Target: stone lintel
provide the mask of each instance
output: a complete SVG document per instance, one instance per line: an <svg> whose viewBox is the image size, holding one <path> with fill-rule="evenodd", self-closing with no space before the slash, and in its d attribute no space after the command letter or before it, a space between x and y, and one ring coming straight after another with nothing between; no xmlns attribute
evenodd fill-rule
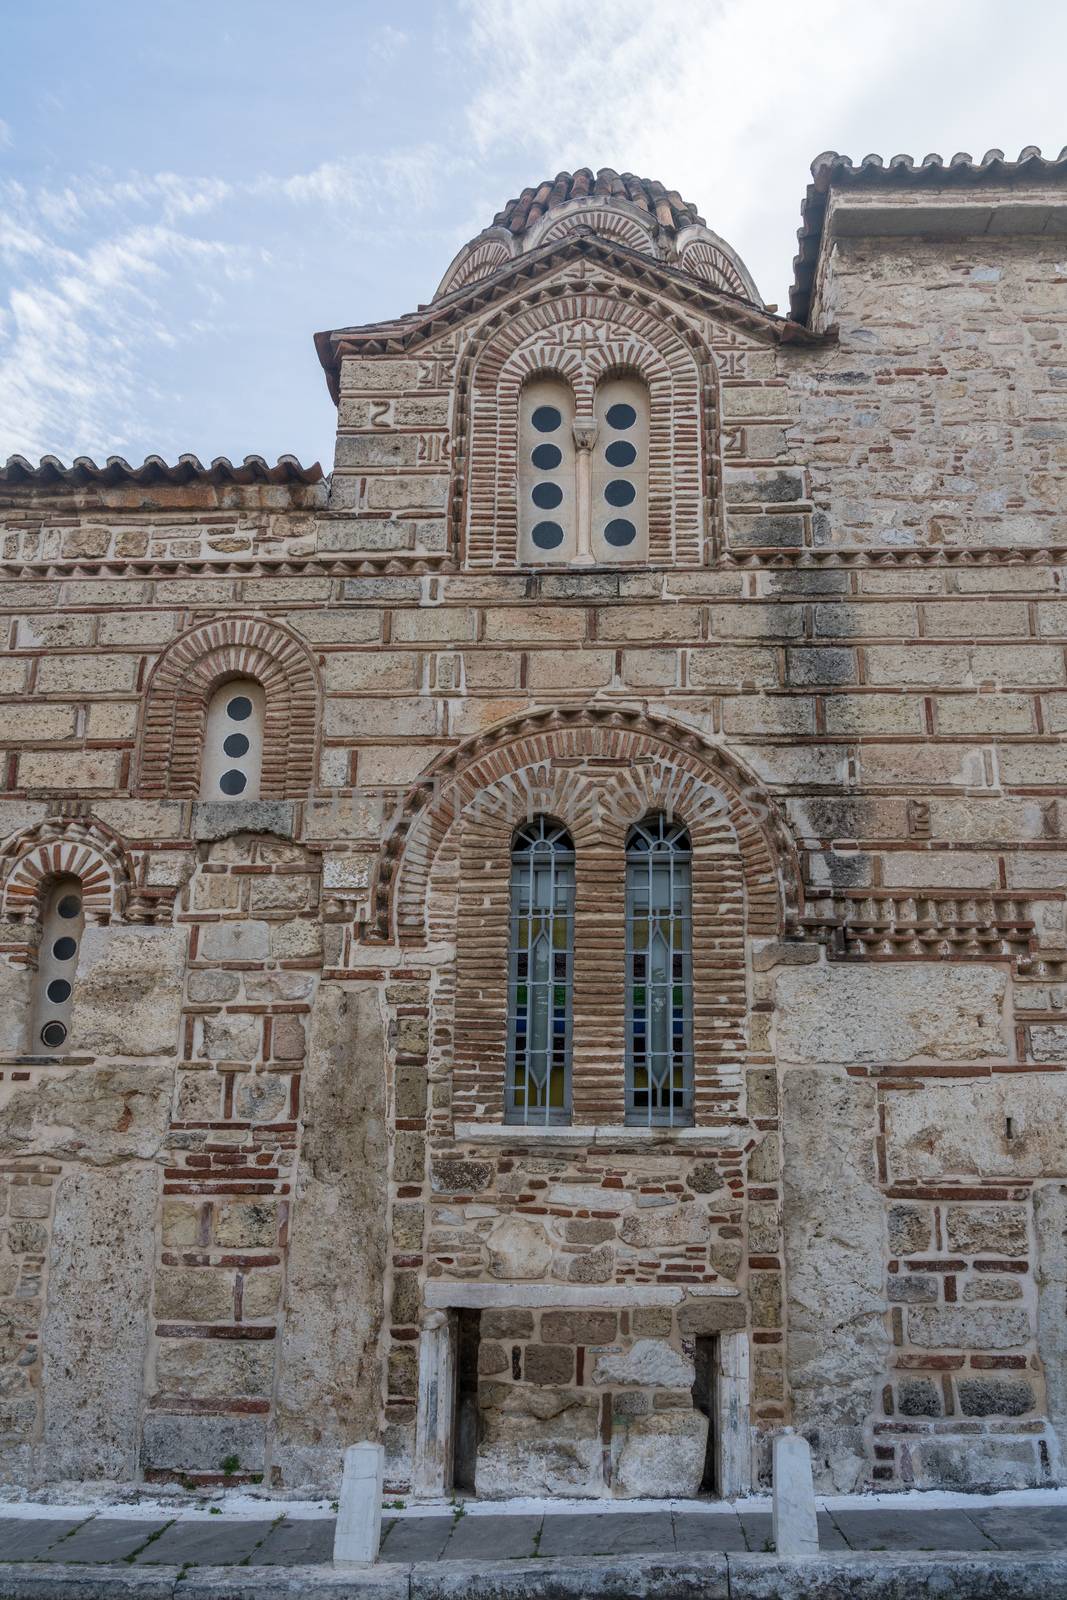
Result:
<svg viewBox="0 0 1067 1600"><path fill-rule="evenodd" d="M504 1283L453 1282L438 1279L425 1284L424 1303L430 1309L517 1307L603 1307L624 1309L636 1307L677 1305L683 1298L683 1288L673 1286L597 1286L510 1282Z"/></svg>

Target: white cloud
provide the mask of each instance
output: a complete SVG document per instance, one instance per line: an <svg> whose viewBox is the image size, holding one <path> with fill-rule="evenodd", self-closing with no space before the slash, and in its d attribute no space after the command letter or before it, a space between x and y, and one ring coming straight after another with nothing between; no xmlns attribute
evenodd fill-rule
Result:
<svg viewBox="0 0 1067 1600"><path fill-rule="evenodd" d="M709 224L742 250L764 293L783 299L799 209L811 159L827 147L846 150L858 159L874 148L887 157L902 148L920 156L933 147L948 156L971 140L978 156L989 144L1003 144L1014 157L1022 143L1062 138L1062 89L1055 83L1067 38L1067 23L1040 0L1020 0L1015 16L1038 10L1062 42L1044 39L1038 57L1032 32L1019 24L1005 30L993 0L948 0L934 9L920 0L809 0L801 20L788 0L657 0L588 0L578 9L565 0L464 0L482 83L469 108L470 135L483 156L506 145L528 153L530 183L576 165L606 165L660 179L694 202ZM989 40L996 37L996 71L991 70Z"/></svg>

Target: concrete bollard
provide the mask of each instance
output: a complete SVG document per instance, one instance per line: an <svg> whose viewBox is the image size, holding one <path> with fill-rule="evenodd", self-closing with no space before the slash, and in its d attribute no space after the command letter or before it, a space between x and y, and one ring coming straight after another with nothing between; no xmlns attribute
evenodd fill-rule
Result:
<svg viewBox="0 0 1067 1600"><path fill-rule="evenodd" d="M381 1445L363 1441L348 1447L344 1452L342 1481L335 1532L333 1559L335 1564L367 1564L376 1562L380 1540L384 1451Z"/></svg>
<svg viewBox="0 0 1067 1600"><path fill-rule="evenodd" d="M788 1429L775 1436L773 1443L773 1535L776 1552L780 1557L794 1558L819 1555L818 1532L810 1453L807 1440Z"/></svg>

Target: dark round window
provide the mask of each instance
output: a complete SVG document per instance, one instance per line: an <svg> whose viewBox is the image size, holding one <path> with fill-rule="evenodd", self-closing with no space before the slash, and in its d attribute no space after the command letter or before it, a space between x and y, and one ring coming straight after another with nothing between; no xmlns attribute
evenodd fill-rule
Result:
<svg viewBox="0 0 1067 1600"><path fill-rule="evenodd" d="M239 795L246 787L247 779L245 774L236 769L232 769L224 772L219 781L219 786L223 793L229 796Z"/></svg>
<svg viewBox="0 0 1067 1600"><path fill-rule="evenodd" d="M249 740L243 733L230 734L224 741L223 746L224 753L228 756L235 759L243 756L249 751Z"/></svg>
<svg viewBox="0 0 1067 1600"><path fill-rule="evenodd" d="M623 547L633 542L636 536L636 529L633 523L627 519L617 518L608 522L603 533L607 543L614 547Z"/></svg>
<svg viewBox="0 0 1067 1600"><path fill-rule="evenodd" d="M564 534L562 527L557 523L550 521L543 521L535 524L531 535L533 543L538 549L547 550L555 549L563 542Z"/></svg>
<svg viewBox="0 0 1067 1600"><path fill-rule="evenodd" d="M550 482L536 484L532 491L532 501L539 509L548 510L555 509L563 500L563 489L556 483Z"/></svg>
<svg viewBox="0 0 1067 1600"><path fill-rule="evenodd" d="M67 1036L67 1029L63 1023L53 1020L45 1024L41 1031L41 1038L43 1043L48 1046L54 1048L63 1044Z"/></svg>
<svg viewBox="0 0 1067 1600"><path fill-rule="evenodd" d="M635 498L636 492L635 486L629 481L622 479L617 479L609 482L606 486L604 492L605 499L609 505L617 507L627 506L632 503Z"/></svg>
<svg viewBox="0 0 1067 1600"><path fill-rule="evenodd" d="M46 992L48 1000L56 1004L61 1004L68 1000L72 991L72 985L65 979L54 979L48 984Z"/></svg>
<svg viewBox="0 0 1067 1600"><path fill-rule="evenodd" d="M636 411L632 406L626 403L616 403L609 408L606 414L606 419L609 426L618 430L626 430L633 426L637 420Z"/></svg>
<svg viewBox="0 0 1067 1600"><path fill-rule="evenodd" d="M534 466L540 471L552 471L560 466L562 459L562 453L558 446L547 443L536 446L532 452L531 459Z"/></svg>
<svg viewBox="0 0 1067 1600"><path fill-rule="evenodd" d="M560 427L562 420L561 413L555 406L543 405L538 407L533 411L531 420L534 428L539 432L546 433L554 431Z"/></svg>
<svg viewBox="0 0 1067 1600"><path fill-rule="evenodd" d="M252 714L252 702L247 696L239 695L229 701L226 708L227 714L233 721L244 721Z"/></svg>
<svg viewBox="0 0 1067 1600"><path fill-rule="evenodd" d="M624 468L630 466L636 459L636 448L629 441L617 440L608 445L605 451L605 457L608 463L616 468Z"/></svg>
<svg viewBox="0 0 1067 1600"><path fill-rule="evenodd" d="M62 897L56 908L59 916L66 920L75 919L81 912L81 901L77 895L70 894Z"/></svg>
<svg viewBox="0 0 1067 1600"><path fill-rule="evenodd" d="M63 936L54 941L52 948L52 953L55 959L62 962L70 960L74 957L77 951L77 944L74 938L67 936Z"/></svg>

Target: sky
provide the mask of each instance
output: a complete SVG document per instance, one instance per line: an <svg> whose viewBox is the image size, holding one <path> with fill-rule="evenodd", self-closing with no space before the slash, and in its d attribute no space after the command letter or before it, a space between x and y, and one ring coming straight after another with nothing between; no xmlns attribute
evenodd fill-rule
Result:
<svg viewBox="0 0 1067 1600"><path fill-rule="evenodd" d="M330 467L335 414L311 341L314 331L399 315L430 299L453 254L525 186L579 165L629 170L677 189L744 258L764 296L785 309L800 206L813 157L830 148L852 156L970 152L976 158L995 145L1013 159L1029 143L1055 155L1067 142L1067 4L1062 0L788 0L358 0L0 0L0 463L10 455L141 459L290 454Z"/></svg>

